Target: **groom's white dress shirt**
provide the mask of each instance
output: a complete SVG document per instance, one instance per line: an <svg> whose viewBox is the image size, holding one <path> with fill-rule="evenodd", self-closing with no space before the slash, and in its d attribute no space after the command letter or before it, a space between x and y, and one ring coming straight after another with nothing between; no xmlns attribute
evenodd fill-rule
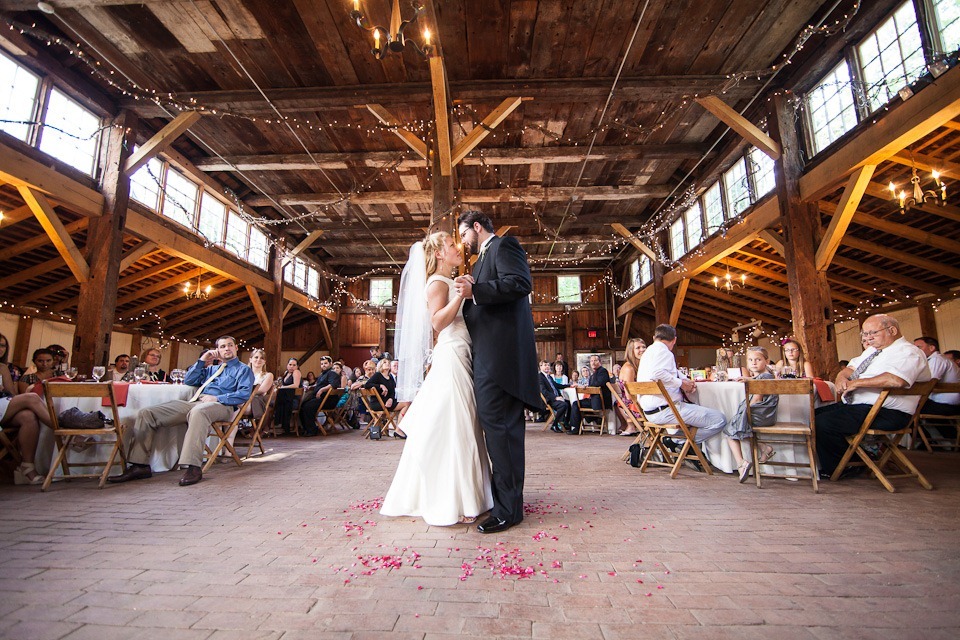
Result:
<svg viewBox="0 0 960 640"><path fill-rule="evenodd" d="M637 381L662 381L672 400L678 404L684 400L680 390L682 381L679 375L674 354L663 342L655 340L646 350L641 357L636 377ZM645 410L655 410L664 404L661 396L644 395L641 399L641 408Z"/></svg>

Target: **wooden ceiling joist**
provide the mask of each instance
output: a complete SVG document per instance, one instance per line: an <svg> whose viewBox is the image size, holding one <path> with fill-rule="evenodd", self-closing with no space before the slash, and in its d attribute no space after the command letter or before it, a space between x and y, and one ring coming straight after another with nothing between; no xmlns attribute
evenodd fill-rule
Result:
<svg viewBox="0 0 960 640"><path fill-rule="evenodd" d="M428 156L428 152L426 144L415 134L403 127L401 123L396 117L380 104L365 104L367 110L375 116L380 122L386 126L410 148L419 155L422 159L426 160Z"/></svg>
<svg viewBox="0 0 960 640"><path fill-rule="evenodd" d="M270 332L270 322L266 311L259 296L258 292L253 286L246 285L245 287L256 315L265 334Z"/></svg>
<svg viewBox="0 0 960 640"><path fill-rule="evenodd" d="M157 310L158 315L166 322L166 318L172 318L185 311L195 308L206 301L195 299L185 300L185 295L181 289L150 301L151 307ZM208 299L219 297L243 287L242 283L231 282L219 276L215 276L206 282L213 288ZM140 326L149 324L155 321L155 317L147 316L132 323L131 326ZM172 306L164 308L165 305L178 300L182 301Z"/></svg>
<svg viewBox="0 0 960 640"><path fill-rule="evenodd" d="M950 204L939 205L937 204L929 204L915 207L917 210L943 218L951 222L960 223L960 207ZM888 187L872 181L867 188L866 194L884 201L890 201L891 209L895 209L897 206L894 202Z"/></svg>
<svg viewBox="0 0 960 640"><path fill-rule="evenodd" d="M837 267L852 270L876 278L935 295L944 295L948 293L948 289L897 273L888 268L880 268L841 256L835 256L834 263Z"/></svg>
<svg viewBox="0 0 960 640"><path fill-rule="evenodd" d="M707 151L706 147L698 144L680 143L676 144L645 144L614 146L594 146L587 156L587 147L569 146L525 147L515 148L484 148L482 157L467 156L459 164L468 166L492 165L505 166L526 166L532 163L553 164L573 164L585 162L611 162L637 160L695 160L701 158ZM202 159L195 163L197 168L205 172L250 171L289 171L348 170L355 166L378 168L398 161L398 155L409 152L385 151L352 152L297 154L244 155ZM405 158L399 161L397 168L409 169L425 166L422 159Z"/></svg>
<svg viewBox="0 0 960 640"><path fill-rule="evenodd" d="M21 185L18 189L25 202L31 209L78 282L86 282L89 278L89 267L81 251L77 248L70 235L51 205L43 194L29 186Z"/></svg>
<svg viewBox="0 0 960 640"><path fill-rule="evenodd" d="M779 159L781 152L780 145L769 136L718 97L713 95L696 98L697 102L708 111L756 147L773 160Z"/></svg>
<svg viewBox="0 0 960 640"><path fill-rule="evenodd" d="M841 197L838 207L829 224L818 247L815 258L815 266L818 271L825 271L829 266L853 218L876 167L872 165L864 165L853 172L849 179Z"/></svg>
<svg viewBox="0 0 960 640"><path fill-rule="evenodd" d="M187 111L178 115L132 154L130 155L124 168L125 176L131 176L149 161L168 148L181 135L203 116L198 111Z"/></svg>
<svg viewBox="0 0 960 640"><path fill-rule="evenodd" d="M960 280L960 268L954 267L944 263L917 256L915 254L880 245L874 242L867 241L848 234L843 238L843 244L848 247L876 255L935 273L939 273L956 280Z"/></svg>
<svg viewBox="0 0 960 640"><path fill-rule="evenodd" d="M629 231L623 224L618 223L614 223L610 225L614 230L616 232L626 239L637 249L652 261L656 261L658 258L656 254L648 245L644 243L634 234Z"/></svg>
<svg viewBox="0 0 960 640"><path fill-rule="evenodd" d="M158 247L154 242L147 241L141 243L122 256L119 270L120 275L138 261L156 251Z"/></svg>
<svg viewBox="0 0 960 640"><path fill-rule="evenodd" d="M4 278L0 279L0 290L6 289L24 282L38 276L46 274L52 271L63 267L66 263L62 255L12 274Z"/></svg>
<svg viewBox="0 0 960 640"><path fill-rule="evenodd" d="M960 254L960 243L953 239L934 233L877 217L869 214L859 212L855 215L853 223L887 233L927 246L954 254ZM837 205L820 200L819 205L821 211L830 215L835 215Z"/></svg>
<svg viewBox="0 0 960 640"><path fill-rule="evenodd" d="M18 243L6 249L0 250L0 262L25 254L38 248L46 245L51 242L49 236L44 233L27 240ZM70 236L87 228L89 220L86 217L81 219L65 224L64 229ZM6 228L6 213L2 226Z"/></svg>

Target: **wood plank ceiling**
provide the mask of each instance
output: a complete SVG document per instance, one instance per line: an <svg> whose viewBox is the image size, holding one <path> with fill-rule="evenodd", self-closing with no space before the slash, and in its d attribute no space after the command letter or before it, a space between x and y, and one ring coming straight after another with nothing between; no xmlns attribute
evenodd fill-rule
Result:
<svg viewBox="0 0 960 640"><path fill-rule="evenodd" d="M528 98L457 168L456 197L464 206L479 206L525 244L536 270L619 271L637 255L608 225L617 222L634 231L680 191L714 176L742 143L691 97L716 93L739 112L762 88L757 78L730 83L728 74L771 66L789 51L803 27L824 17L833 0L605 0L601 2L427 0L427 24L441 40L452 101L453 145L460 141L507 95ZM56 15L41 14L31 0L1 0L4 17L77 42L115 74L119 88L131 89L124 77L144 88L126 95L91 76L105 95L142 116L146 130L158 131L177 113L173 103L203 106L208 113L174 146L178 152L252 206L251 213L272 219L312 216L276 227L294 246L315 229L325 232L306 252L327 268L346 275L403 262L409 242L422 236L431 219L431 170L391 131L382 126L363 105L380 103L422 139L429 137L433 115L428 64L410 51L378 61L370 55L371 39L350 21L348 0L55 0ZM927 293L948 295L960 279L958 208L930 209L902 218L876 188L865 199L830 271L837 308L849 311L871 300L904 299ZM755 285L732 297L716 293L705 274L689 288L681 321L689 311L690 328L718 335L762 312L775 327L790 328L784 259L759 239L728 258L730 267L749 272ZM122 274L119 315L147 307L178 320L171 328L197 337L242 316L249 338L262 333L237 284L222 290L215 320L191 312L163 281L179 286L194 266L158 251L143 257ZM51 245L36 245L25 256L9 249L40 234L27 219L2 234L0 267L7 271L47 264L40 275L0 282L1 296L69 313L77 293ZM960 134L955 126L940 130L912 149L957 168ZM798 54L795 66L803 70L825 64L817 58L838 53L836 42L818 42ZM910 168L896 162L881 164L873 182L904 181ZM389 22L389 0L364 0L361 4L374 23ZM862 21L875 20L896 3L880 0L862 9ZM949 240L947 250L903 233L906 228ZM84 71L75 58L52 46L47 52L69 68ZM83 220L63 216L75 229L79 244L83 243ZM604 117L599 121L621 63L622 72ZM822 205L825 226L839 193ZM2 206L20 206L12 192L4 191ZM294 312L291 323L309 320L310 313ZM145 90L156 91L157 101L144 99ZM854 4L843 0L836 15ZM770 89L789 81L786 73ZM595 145L587 162L584 148Z"/></svg>

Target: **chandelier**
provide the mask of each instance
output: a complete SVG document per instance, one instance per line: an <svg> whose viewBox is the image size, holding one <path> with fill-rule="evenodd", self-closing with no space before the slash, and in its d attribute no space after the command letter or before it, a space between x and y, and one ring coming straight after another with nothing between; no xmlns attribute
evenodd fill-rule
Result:
<svg viewBox="0 0 960 640"><path fill-rule="evenodd" d="M424 42L422 47L413 40L405 37L404 32L407 26L415 22L425 8L421 6L414 7L414 15L408 20L402 20L399 0L393 0L389 29L379 25L371 25L365 16L360 12L360 0L353 0L353 9L350 15L360 29L373 32L374 44L371 52L377 60L382 60L391 52L402 53L408 45L421 56L427 58L433 51L430 41L431 35L428 29L424 29L423 34Z"/></svg>
<svg viewBox="0 0 960 640"><path fill-rule="evenodd" d="M744 287L746 282L747 277L745 273L741 273L738 277L731 274L729 266L725 266L726 271L724 276L714 276L711 281L717 290L724 290L728 292L732 291L736 287Z"/></svg>
<svg viewBox="0 0 960 640"><path fill-rule="evenodd" d="M931 172L931 177L934 183L934 188L925 190L921 186L916 166L912 165L912 172L910 194L905 190L897 191L896 185L891 181L888 187L892 194L894 201L898 204L901 215L915 207L921 207L928 202L935 203L941 206L946 204L946 187L940 178L939 172L935 170Z"/></svg>
<svg viewBox="0 0 960 640"><path fill-rule="evenodd" d="M184 294L187 299L200 299L207 300L212 290L212 286L208 284L205 288L201 285L202 272L198 277L196 288L192 289L189 281L184 284L183 290Z"/></svg>

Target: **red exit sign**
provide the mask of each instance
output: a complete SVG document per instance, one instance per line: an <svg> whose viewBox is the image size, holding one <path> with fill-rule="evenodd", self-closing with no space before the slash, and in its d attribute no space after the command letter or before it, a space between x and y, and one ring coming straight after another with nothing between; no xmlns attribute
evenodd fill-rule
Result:
<svg viewBox="0 0 960 640"><path fill-rule="evenodd" d="M588 329L587 334L588 338L597 338L598 336L598 330L594 329Z"/></svg>

